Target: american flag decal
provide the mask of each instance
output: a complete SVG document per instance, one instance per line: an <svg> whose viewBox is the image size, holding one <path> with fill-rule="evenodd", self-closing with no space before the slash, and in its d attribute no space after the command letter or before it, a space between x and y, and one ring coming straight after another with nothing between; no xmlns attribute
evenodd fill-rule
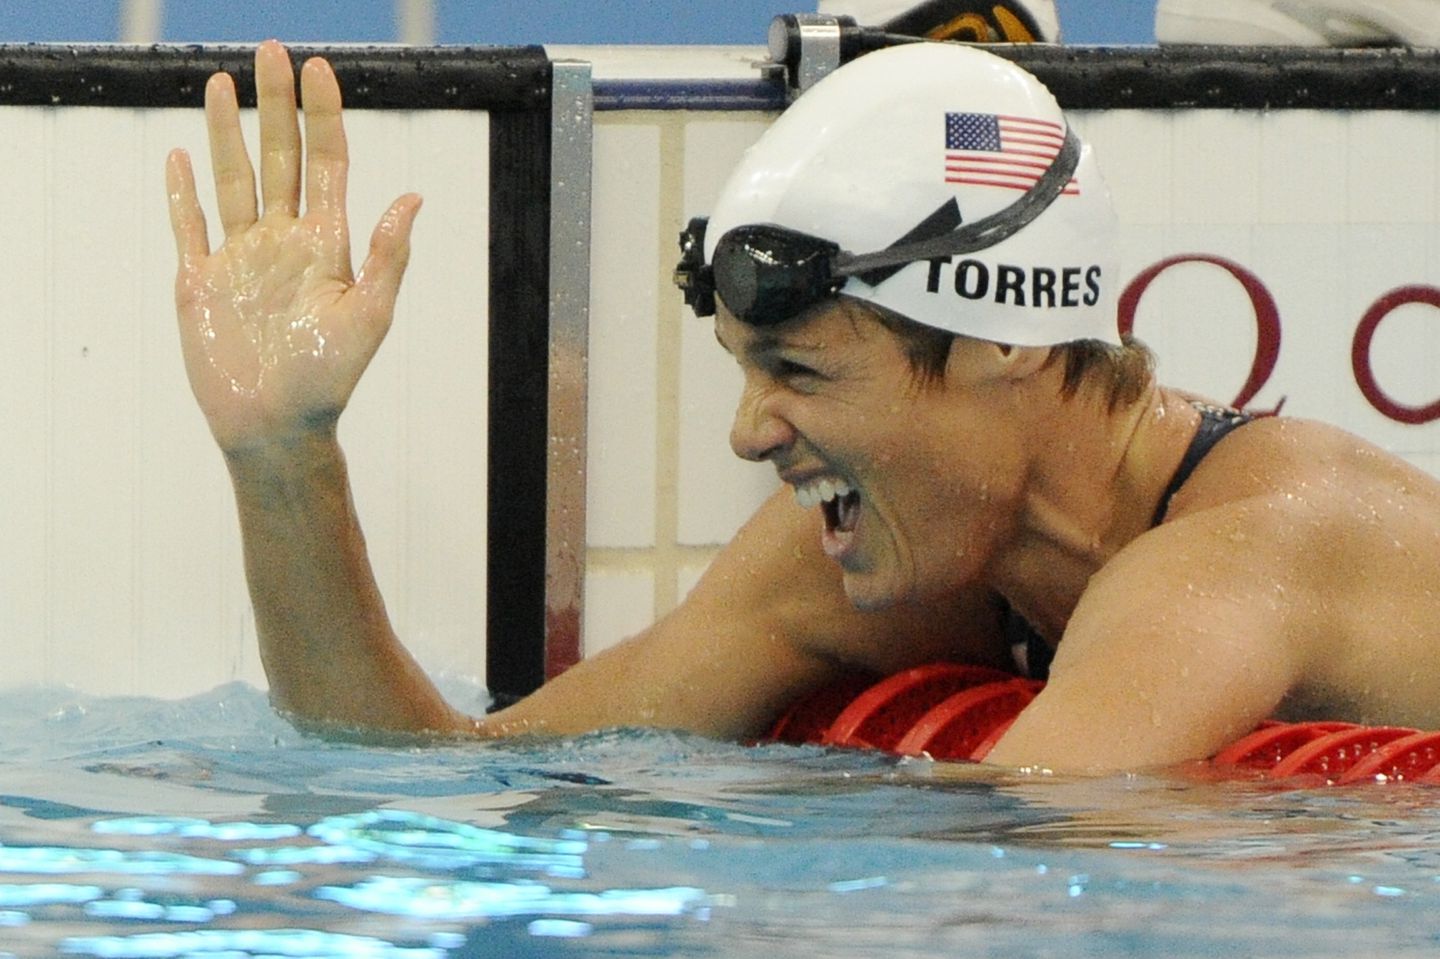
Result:
<svg viewBox="0 0 1440 959"><path fill-rule="evenodd" d="M1049 167L1064 142L1065 130L1059 123L1022 117L973 113L946 113L944 182L950 183L1002 187L1022 191L1030 189ZM1072 178L1062 192L1066 195L1079 195L1079 182Z"/></svg>

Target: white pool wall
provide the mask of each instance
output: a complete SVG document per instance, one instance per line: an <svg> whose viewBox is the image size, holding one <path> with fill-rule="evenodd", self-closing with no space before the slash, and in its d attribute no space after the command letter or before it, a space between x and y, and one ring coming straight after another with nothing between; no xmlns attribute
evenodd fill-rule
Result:
<svg viewBox="0 0 1440 959"><path fill-rule="evenodd" d="M224 465L190 394L179 353L172 293L176 260L165 203L163 158L174 145L191 149L215 234L202 111L83 108L0 108L0 177L6 215L0 219L0 313L9 345L0 352L0 487L0 634L5 638L0 684L61 683L96 692L183 695L234 679L264 684L240 562L238 529ZM483 662L486 423L487 116L436 111L415 114L356 112L348 117L355 162L350 201L356 256L363 256L371 227L394 197L413 188L427 195L409 274L393 332L357 391L340 427L375 565L397 625L436 666L466 671Z"/></svg>

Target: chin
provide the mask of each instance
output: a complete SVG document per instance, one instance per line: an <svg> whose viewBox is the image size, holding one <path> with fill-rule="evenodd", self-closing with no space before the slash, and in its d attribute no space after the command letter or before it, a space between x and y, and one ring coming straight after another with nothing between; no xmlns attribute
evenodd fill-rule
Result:
<svg viewBox="0 0 1440 959"><path fill-rule="evenodd" d="M861 612L876 612L888 609L897 604L904 597L896 589L886 589L872 578L852 575L847 573L843 578L843 585L847 597L853 607Z"/></svg>

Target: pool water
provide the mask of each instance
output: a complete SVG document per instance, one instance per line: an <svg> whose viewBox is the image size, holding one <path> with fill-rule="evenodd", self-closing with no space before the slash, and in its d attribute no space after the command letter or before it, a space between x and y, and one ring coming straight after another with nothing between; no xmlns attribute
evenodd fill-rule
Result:
<svg viewBox="0 0 1440 959"><path fill-rule="evenodd" d="M235 684L183 702L88 697L56 689L10 691L0 701L0 957L333 957L671 956L739 957L1060 956L1433 956L1440 953L1440 789L1397 783L1336 787L1225 780L1190 771L1164 776L1075 779L999 773L860 752L785 746L748 747L658 731L611 731L560 741L415 746L328 742L302 735L271 712L261 691ZM454 696L483 703L483 691L460 687Z"/></svg>

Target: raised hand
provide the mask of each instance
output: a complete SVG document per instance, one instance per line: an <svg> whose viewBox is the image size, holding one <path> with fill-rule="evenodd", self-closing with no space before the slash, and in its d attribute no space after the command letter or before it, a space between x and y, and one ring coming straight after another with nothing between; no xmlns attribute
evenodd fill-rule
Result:
<svg viewBox="0 0 1440 959"><path fill-rule="evenodd" d="M223 243L212 252L189 158L184 150L171 151L166 170L170 215L179 257L176 298L182 348L191 387L222 450L228 453L299 439L318 430L330 430L388 330L408 256L411 227L421 201L415 193L402 196L381 216L358 276L352 272L346 205L348 158L338 81L326 60L311 58L300 71L305 127L304 163L290 54L280 43L270 40L257 48L255 66L260 126L259 204L254 171L243 139L233 79L216 73L207 84L205 105ZM306 208L300 211L302 165Z"/></svg>

